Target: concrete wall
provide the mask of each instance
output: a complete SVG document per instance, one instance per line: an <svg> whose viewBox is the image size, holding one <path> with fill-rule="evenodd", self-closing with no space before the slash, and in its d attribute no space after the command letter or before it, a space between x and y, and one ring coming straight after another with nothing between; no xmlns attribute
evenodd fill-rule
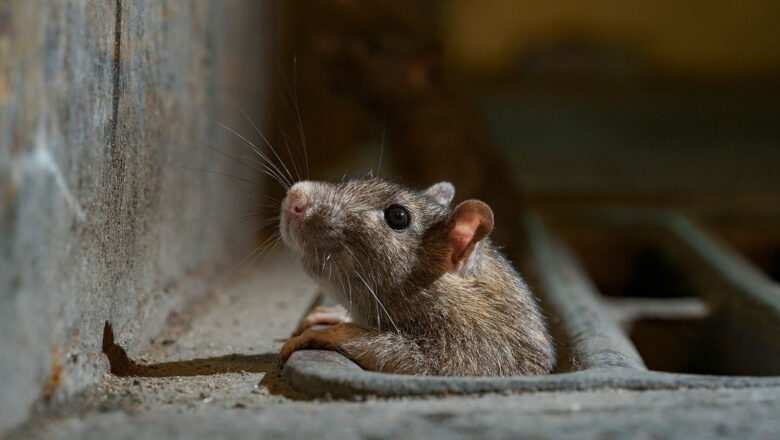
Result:
<svg viewBox="0 0 780 440"><path fill-rule="evenodd" d="M269 69L271 11L264 3L250 0L218 1L78 1L45 2L14 0L0 3L0 370L4 389L0 393L0 432L24 419L33 404L64 398L99 380L108 369L100 345L105 321L110 322L120 343L131 353L158 330L170 313L208 290L208 280L234 262L229 257L243 251L230 245L242 230L234 225L242 210L239 191L189 167L236 174L241 167L197 143L196 138L226 149L236 142L211 119L221 120L247 134L247 126L227 97L228 90L257 122L263 125L266 83L276 69ZM251 235L239 238L251 244Z"/></svg>

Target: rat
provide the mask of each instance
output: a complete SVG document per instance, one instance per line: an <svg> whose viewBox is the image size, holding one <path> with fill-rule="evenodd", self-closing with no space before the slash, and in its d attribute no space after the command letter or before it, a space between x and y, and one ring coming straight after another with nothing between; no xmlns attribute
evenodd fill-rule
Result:
<svg viewBox="0 0 780 440"><path fill-rule="evenodd" d="M288 190L281 207L280 230L283 241L300 255L303 268L341 306L334 308L315 308L301 323L298 333L285 343L279 356L282 365L295 350L308 349L336 350L365 369L380 372L419 375L472 376L539 375L550 373L555 365L555 352L544 319L528 286L488 237L494 226L492 209L482 201L471 199L451 207L456 188L449 182L440 182L420 192L380 178L365 177L332 182L299 181ZM309 328L320 324L329 324L323 328Z"/></svg>

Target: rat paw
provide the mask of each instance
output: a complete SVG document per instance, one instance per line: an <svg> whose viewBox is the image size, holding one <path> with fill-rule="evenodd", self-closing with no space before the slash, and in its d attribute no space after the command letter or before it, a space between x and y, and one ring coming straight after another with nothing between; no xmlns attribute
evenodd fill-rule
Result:
<svg viewBox="0 0 780 440"><path fill-rule="evenodd" d="M292 353L298 350L305 349L315 349L336 350L353 336L354 332L353 328L355 324L339 324L320 329L308 329L298 336L290 338L283 346L279 354L279 361L281 365L284 365Z"/></svg>
<svg viewBox="0 0 780 440"><path fill-rule="evenodd" d="M305 317L301 321L293 334L294 337L300 335L306 330L317 325L332 325L351 322L351 318L345 308L339 305L332 307L327 307L319 306L315 308Z"/></svg>

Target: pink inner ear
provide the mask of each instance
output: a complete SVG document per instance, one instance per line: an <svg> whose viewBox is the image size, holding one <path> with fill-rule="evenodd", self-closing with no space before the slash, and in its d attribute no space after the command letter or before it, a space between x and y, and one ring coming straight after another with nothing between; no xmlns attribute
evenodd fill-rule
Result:
<svg viewBox="0 0 780 440"><path fill-rule="evenodd" d="M473 214L468 214L462 216L456 220L456 224L448 235L451 253L450 260L452 268L456 266L464 256L464 252L473 238L477 229L480 224L480 216Z"/></svg>

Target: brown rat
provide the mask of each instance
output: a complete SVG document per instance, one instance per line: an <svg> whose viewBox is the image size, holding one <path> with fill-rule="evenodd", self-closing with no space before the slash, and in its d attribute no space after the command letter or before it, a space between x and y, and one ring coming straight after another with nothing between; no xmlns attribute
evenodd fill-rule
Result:
<svg viewBox="0 0 780 440"><path fill-rule="evenodd" d="M420 192L377 178L362 178L333 183L304 181L291 186L282 204L280 227L282 236L287 245L300 253L304 270L344 307L339 310L315 310L302 324L302 328L321 323L332 324L324 329L308 329L288 341L281 350L280 359L284 363L293 351L308 348L337 350L366 369L400 374L474 376L537 375L549 373L556 362L551 339L533 296L519 275L487 238L493 227L492 209L479 200L468 200L451 209L455 187L444 181Z"/></svg>

